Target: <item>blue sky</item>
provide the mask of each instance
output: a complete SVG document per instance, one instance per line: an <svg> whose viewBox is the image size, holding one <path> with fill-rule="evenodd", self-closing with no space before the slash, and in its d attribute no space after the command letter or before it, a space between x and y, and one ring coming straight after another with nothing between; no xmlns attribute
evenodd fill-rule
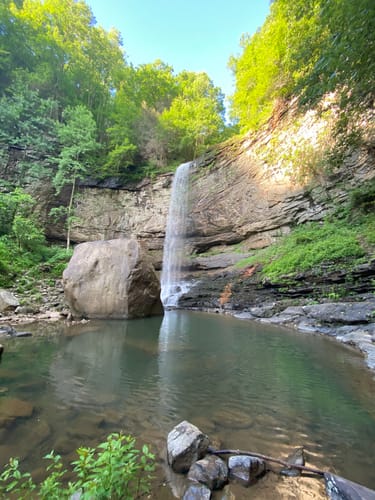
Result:
<svg viewBox="0 0 375 500"><path fill-rule="evenodd" d="M243 33L254 33L263 23L269 11L269 0L85 0L91 7L98 24L107 29L114 26L121 32L128 61L135 65L152 62L157 58L173 67L176 73L184 69L191 71L205 71L218 87L227 95L233 92L233 77L227 66L229 57L240 53L239 39Z"/></svg>

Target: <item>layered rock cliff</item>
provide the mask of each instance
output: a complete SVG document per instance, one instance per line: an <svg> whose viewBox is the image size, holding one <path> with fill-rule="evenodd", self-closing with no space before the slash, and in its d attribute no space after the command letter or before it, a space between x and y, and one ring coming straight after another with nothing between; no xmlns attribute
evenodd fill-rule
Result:
<svg viewBox="0 0 375 500"><path fill-rule="evenodd" d="M262 132L239 139L235 139L214 148L194 163L190 184L190 213L188 235L191 254L201 253L213 248L217 251L229 252L232 244L240 243L243 251L268 246L278 237L290 231L291 226L304 222L323 219L333 207L340 207L348 198L350 190L375 176L374 160L375 142L372 128L373 116L370 111L356 126L362 131L362 142L355 144L348 144L338 161L330 166L318 169L335 148L333 130L336 118L334 105L324 103L327 109L319 112L311 110L298 115L291 106L282 117L269 123ZM160 268L172 178L173 174L167 174L132 185L121 185L109 182L102 184L86 182L81 185L76 210L77 221L73 227L72 240L78 242L136 236L151 255L156 268ZM63 228L52 224L49 229L49 237L64 239ZM46 201L44 207L46 214L52 205ZM44 194L39 197L45 200L50 199Z"/></svg>

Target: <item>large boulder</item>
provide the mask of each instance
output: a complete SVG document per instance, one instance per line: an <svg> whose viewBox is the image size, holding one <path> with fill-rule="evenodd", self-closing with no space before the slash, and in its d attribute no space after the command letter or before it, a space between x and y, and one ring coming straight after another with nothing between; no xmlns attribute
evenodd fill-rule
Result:
<svg viewBox="0 0 375 500"><path fill-rule="evenodd" d="M136 239L130 238L126 239L106 240L83 243L76 246L74 253L63 275L64 292L66 300L74 317L97 318L127 319L162 314L162 307L160 299L160 284L154 268L145 255Z"/></svg>

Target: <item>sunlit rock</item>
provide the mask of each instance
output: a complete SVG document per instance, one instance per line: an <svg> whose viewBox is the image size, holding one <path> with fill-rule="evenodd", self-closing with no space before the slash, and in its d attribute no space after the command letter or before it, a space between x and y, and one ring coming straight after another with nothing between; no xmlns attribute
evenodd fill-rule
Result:
<svg viewBox="0 0 375 500"><path fill-rule="evenodd" d="M235 480L239 483L246 487L256 480L256 478L263 474L266 469L265 462L258 458L250 456L244 455L238 455L234 456L231 456L228 461L229 474L230 478Z"/></svg>
<svg viewBox="0 0 375 500"><path fill-rule="evenodd" d="M190 484L186 491L185 492L182 498L184 500L210 500L211 496L211 490L204 485L202 484Z"/></svg>
<svg viewBox="0 0 375 500"><path fill-rule="evenodd" d="M66 300L74 317L123 319L149 316L163 313L160 298L160 284L154 269L142 250L137 240L129 238L113 240L89 242L78 245L63 275L63 283Z"/></svg>
<svg viewBox="0 0 375 500"><path fill-rule="evenodd" d="M207 450L209 443L208 437L204 434L195 426L187 421L184 421L179 424L168 434L167 443L168 464L169 464L175 472L187 472L193 463L203 457Z"/></svg>

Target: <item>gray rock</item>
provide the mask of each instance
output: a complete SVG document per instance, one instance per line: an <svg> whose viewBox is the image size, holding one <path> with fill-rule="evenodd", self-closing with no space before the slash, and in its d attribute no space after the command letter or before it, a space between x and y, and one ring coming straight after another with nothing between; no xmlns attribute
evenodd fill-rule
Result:
<svg viewBox="0 0 375 500"><path fill-rule="evenodd" d="M160 286L158 278L153 267L144 254L137 240L131 238L114 240L89 242L76 246L74 253L63 275L63 283L66 300L74 317L81 318L102 318L125 319L149 316L162 313L162 308L160 300Z"/></svg>
<svg viewBox="0 0 375 500"><path fill-rule="evenodd" d="M252 255L248 253L243 254L241 253L221 253L219 254L202 257L197 257L193 259L192 266L194 268L202 270L221 269L231 266L243 259Z"/></svg>
<svg viewBox="0 0 375 500"><path fill-rule="evenodd" d="M261 476L266 470L266 466L264 461L258 458L250 456L242 455L236 455L230 457L228 462L229 474L230 479L234 479L241 484L247 487L255 481L257 477Z"/></svg>
<svg viewBox="0 0 375 500"><path fill-rule="evenodd" d="M345 479L330 473L325 473L324 476L326 487L327 494L331 500L375 500L375 491L367 488L361 485Z"/></svg>
<svg viewBox="0 0 375 500"><path fill-rule="evenodd" d="M303 306L304 313L308 316L324 323L341 323L348 324L367 323L371 320L375 305L375 301L366 301L362 302L354 302L330 303L307 306Z"/></svg>
<svg viewBox="0 0 375 500"><path fill-rule="evenodd" d="M0 289L0 313L1 313L14 310L20 305L18 300L12 293L7 290L3 289Z"/></svg>
<svg viewBox="0 0 375 500"><path fill-rule="evenodd" d="M2 325L0 328L0 335L7 335L11 336L15 334L16 332L14 328L10 325Z"/></svg>
<svg viewBox="0 0 375 500"><path fill-rule="evenodd" d="M186 491L185 492L182 498L184 500L210 500L211 496L211 490L208 488L203 484L190 484Z"/></svg>
<svg viewBox="0 0 375 500"><path fill-rule="evenodd" d="M204 434L195 426L187 421L184 421L179 424L168 434L167 443L167 455L169 464L175 472L187 472L190 468L192 464L204 456L207 450L209 443L208 437Z"/></svg>
<svg viewBox="0 0 375 500"><path fill-rule="evenodd" d="M228 482L228 468L225 462L219 457L213 455L209 455L204 458L194 463L191 467L188 474L188 480L195 481L204 484L211 490L220 489Z"/></svg>

